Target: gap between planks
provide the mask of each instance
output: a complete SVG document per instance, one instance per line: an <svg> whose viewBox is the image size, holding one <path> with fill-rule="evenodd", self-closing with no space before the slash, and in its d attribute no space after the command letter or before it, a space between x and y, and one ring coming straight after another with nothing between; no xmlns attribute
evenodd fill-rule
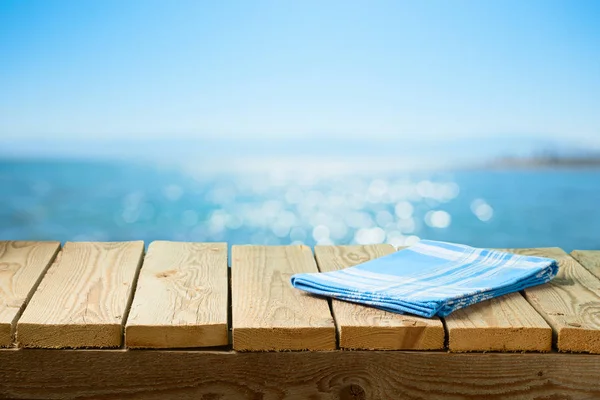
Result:
<svg viewBox="0 0 600 400"><path fill-rule="evenodd" d="M510 251L518 254L554 258L559 262L559 271L556 277L546 284L528 288L523 291L526 299L537 310L553 329L553 336L558 352L578 352L600 354L600 291L600 280L560 248L538 248L536 249L511 249Z"/></svg>
<svg viewBox="0 0 600 400"><path fill-rule="evenodd" d="M14 342L17 323L29 301L45 274L47 270L56 258L60 250L60 242L54 242L0 241L0 347L10 347Z"/></svg>
<svg viewBox="0 0 600 400"><path fill-rule="evenodd" d="M424 350L443 349L445 336L443 324L438 317L429 319L416 316L393 313L355 303L331 299L331 307L339 338L339 347L345 349L394 350ZM315 256L320 272L328 272L347 268L396 252L392 245L358 245L354 246L315 246Z"/></svg>
<svg viewBox="0 0 600 400"><path fill-rule="evenodd" d="M527 300L519 292L515 292L471 305L455 311L444 319L448 333L448 349L453 352L486 351L510 352L529 351L546 352L552 350L552 329L545 320ZM500 251L508 251L501 248Z"/></svg>
<svg viewBox="0 0 600 400"><path fill-rule="evenodd" d="M120 347L122 344L124 320L132 297L132 292L141 263L144 247L143 242L66 242L59 261L51 266L42 280L17 324L17 341L24 347L64 348L97 347Z"/></svg>

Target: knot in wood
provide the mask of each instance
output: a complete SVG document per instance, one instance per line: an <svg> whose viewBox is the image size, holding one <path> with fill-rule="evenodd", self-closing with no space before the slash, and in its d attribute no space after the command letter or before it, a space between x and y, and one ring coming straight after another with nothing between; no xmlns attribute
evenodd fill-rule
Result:
<svg viewBox="0 0 600 400"><path fill-rule="evenodd" d="M355 253L349 253L347 256L350 260L355 261L361 261L361 256Z"/></svg>
<svg viewBox="0 0 600 400"><path fill-rule="evenodd" d="M352 384L345 387L341 390L340 397L341 400L366 400L366 393L364 389L360 385L356 384Z"/></svg>

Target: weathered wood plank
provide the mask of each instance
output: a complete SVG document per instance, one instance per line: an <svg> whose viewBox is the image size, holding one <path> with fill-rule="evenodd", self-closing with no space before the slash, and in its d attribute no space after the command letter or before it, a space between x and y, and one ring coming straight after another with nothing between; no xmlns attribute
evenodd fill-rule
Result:
<svg viewBox="0 0 600 400"><path fill-rule="evenodd" d="M448 349L456 352L477 351L550 351L552 347L552 329L527 301L518 292L503 296L479 303L457 310L445 318L449 340Z"/></svg>
<svg viewBox="0 0 600 400"><path fill-rule="evenodd" d="M549 399L591 400L600 398L600 356L551 353L490 353L486 354L400 351L265 352L226 352L139 350L60 350L0 349L1 378L0 383L0 398L27 399L55 398L134 399L373 399L500 400Z"/></svg>
<svg viewBox="0 0 600 400"><path fill-rule="evenodd" d="M570 255L578 261L578 262L595 276L600 279L600 250L574 250Z"/></svg>
<svg viewBox="0 0 600 400"><path fill-rule="evenodd" d="M534 287L524 290L525 297L553 328L557 349L563 352L582 352L600 354L600 281L574 259L559 248L541 248L539 249L528 249L510 250L516 253L554 258L559 262L559 274L547 284Z"/></svg>
<svg viewBox="0 0 600 400"><path fill-rule="evenodd" d="M309 272L319 272L311 251L307 246L232 246L231 274L233 347L237 350L256 350L261 351L276 350L335 350L335 329L327 300L309 295L291 286L290 279L294 273Z"/></svg>
<svg viewBox="0 0 600 400"><path fill-rule="evenodd" d="M24 347L72 348L85 347L119 347L122 342L123 323L130 303L132 289L144 250L143 242L103 243L79 243L69 242L64 247L59 261L50 267L17 324L17 341Z"/></svg>
<svg viewBox="0 0 600 400"><path fill-rule="evenodd" d="M60 242L0 241L0 347L10 346L12 344L16 328L16 324L32 294L42 278L47 269L55 258L60 248Z"/></svg>
<svg viewBox="0 0 600 400"><path fill-rule="evenodd" d="M228 288L227 243L191 243L156 241L150 244L139 277L136 291L125 329L125 345L131 348L176 348L228 345L228 307L227 298Z"/></svg>
<svg viewBox="0 0 600 400"><path fill-rule="evenodd" d="M332 299L332 310L339 336L339 343L341 348L352 349L370 349L391 350L414 349L412 350L442 349L444 345L445 334L443 324L439 318L428 319L416 316L392 313L370 307ZM346 268L395 252L394 246L389 245L372 245L368 246L315 246L315 254L320 272L328 272Z"/></svg>

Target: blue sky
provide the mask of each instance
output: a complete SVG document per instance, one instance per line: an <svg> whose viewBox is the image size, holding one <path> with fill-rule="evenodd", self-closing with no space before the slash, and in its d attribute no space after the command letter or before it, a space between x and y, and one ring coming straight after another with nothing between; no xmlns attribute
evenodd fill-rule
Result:
<svg viewBox="0 0 600 400"><path fill-rule="evenodd" d="M387 141L503 137L552 138L580 143L600 143L600 2L594 1L290 1L45 1L3 0L0 4L0 142L32 142L40 138L52 141L123 139L135 140L213 138L341 140L366 138Z"/></svg>

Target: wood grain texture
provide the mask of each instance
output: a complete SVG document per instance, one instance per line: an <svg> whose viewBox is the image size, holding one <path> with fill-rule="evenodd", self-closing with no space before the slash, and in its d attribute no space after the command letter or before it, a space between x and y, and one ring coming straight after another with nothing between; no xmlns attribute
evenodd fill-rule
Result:
<svg viewBox="0 0 600 400"><path fill-rule="evenodd" d="M305 272L318 272L312 252L307 246L232 246L231 275L233 347L237 350L269 351L292 350L335 350L335 328L327 300L310 295L291 286L290 279L293 274Z"/></svg>
<svg viewBox="0 0 600 400"><path fill-rule="evenodd" d="M465 308L457 310L445 318L449 341L449 350L457 352L474 351L550 351L552 347L552 329L519 292L507 295L471 305Z"/></svg>
<svg viewBox="0 0 600 400"><path fill-rule="evenodd" d="M549 400L590 400L600 398L600 356L551 353L493 353L485 354L463 353L383 351L279 352L225 352L142 350L56 350L0 349L1 378L0 383L0 398L25 399L59 398L64 399L256 399L318 399L471 400L521 400L526 399Z"/></svg>
<svg viewBox="0 0 600 400"><path fill-rule="evenodd" d="M578 262L595 276L600 279L600 250L576 250L571 253L571 257L575 258Z"/></svg>
<svg viewBox="0 0 600 400"><path fill-rule="evenodd" d="M541 248L539 249L530 249L510 250L519 254L541 256L556 259L559 263L559 273L550 283L526 289L524 293L526 298L552 327L558 350L564 352L582 352L600 354L600 281L574 259L559 248Z"/></svg>
<svg viewBox="0 0 600 400"><path fill-rule="evenodd" d="M440 319L436 317L431 319L415 316L392 313L366 306L332 299L332 310L339 336L339 342L340 348L351 349L363 349L396 350L411 349L415 350L438 349L443 349L445 337L444 328ZM390 245L373 245L363 246L315 246L315 254L320 272L328 272L346 268L393 253L395 249Z"/></svg>
<svg viewBox="0 0 600 400"><path fill-rule="evenodd" d="M17 342L24 347L71 348L88 347L121 347L123 326L130 302L132 290L142 257L144 248L143 241L135 242L103 243L80 243L68 242L64 247L59 261L50 267L17 324Z"/></svg>
<svg viewBox="0 0 600 400"><path fill-rule="evenodd" d="M125 347L136 348L180 348L228 345L228 300L227 243L191 243L156 241L150 244L140 273L134 298L125 329Z"/></svg>
<svg viewBox="0 0 600 400"><path fill-rule="evenodd" d="M56 256L60 248L60 242L0 241L0 347L10 346L13 342L17 321L47 269Z"/></svg>

